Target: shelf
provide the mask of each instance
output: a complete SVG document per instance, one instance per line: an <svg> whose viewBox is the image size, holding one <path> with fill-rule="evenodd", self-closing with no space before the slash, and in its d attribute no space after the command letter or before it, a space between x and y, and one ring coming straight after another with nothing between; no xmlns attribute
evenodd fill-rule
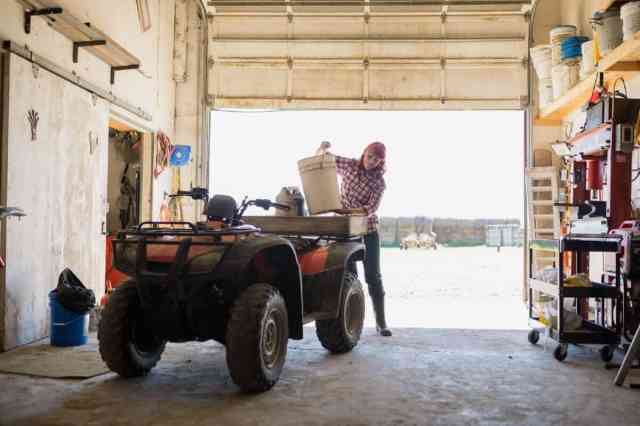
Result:
<svg viewBox="0 0 640 426"><path fill-rule="evenodd" d="M568 298L580 297L581 298L619 298L619 292L617 287L593 282L590 287L575 287L563 286L563 297ZM529 283L530 288L550 296L557 298L559 297L559 291L558 286L552 283L530 278Z"/></svg>
<svg viewBox="0 0 640 426"><path fill-rule="evenodd" d="M621 239L616 236L593 236L572 234L572 235L564 237L561 241L561 247L563 251L573 250L580 251L603 252L618 252L620 249L620 245Z"/></svg>
<svg viewBox="0 0 640 426"><path fill-rule="evenodd" d="M547 282L539 280L532 278L530 278L528 282L531 289L556 298L558 297L558 286L552 283Z"/></svg>
<svg viewBox="0 0 640 426"><path fill-rule="evenodd" d="M529 241L529 246L531 250L541 251L554 252L558 251L559 245L558 240L554 239L535 239Z"/></svg>
<svg viewBox="0 0 640 426"><path fill-rule="evenodd" d="M89 23L80 21L80 20L62 8L62 11L53 15L41 15L41 17L47 21L48 25L66 37L74 43L74 53L73 51L74 62L77 61L77 49L82 48L88 51L110 66L113 72L126 69L135 69L140 67L140 60L115 41ZM16 0L27 11L39 10L57 7L55 2L47 0Z"/></svg>
<svg viewBox="0 0 640 426"><path fill-rule="evenodd" d="M620 337L613 330L603 327L592 322L591 321L583 320L581 328L577 330L565 331L559 334L556 329L551 329L551 337L561 343L582 344L618 344L620 341Z"/></svg>
<svg viewBox="0 0 640 426"><path fill-rule="evenodd" d="M633 39L624 42L619 46L601 59L598 69L576 85L563 96L541 110L539 116L534 123L538 121L543 122L556 122L560 121L567 116L578 109L588 101L591 95L598 72L604 72L604 78L605 84L613 84L615 80L621 77L628 79L637 75L640 70L640 32L635 35Z"/></svg>

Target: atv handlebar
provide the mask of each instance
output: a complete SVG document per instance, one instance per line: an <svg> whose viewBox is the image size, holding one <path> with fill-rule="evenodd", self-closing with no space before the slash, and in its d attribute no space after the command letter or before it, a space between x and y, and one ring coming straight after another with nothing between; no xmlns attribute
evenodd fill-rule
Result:
<svg viewBox="0 0 640 426"><path fill-rule="evenodd" d="M266 210L267 210L272 207L285 210L290 210L290 206L278 203L273 202L267 199L257 199L255 200L249 201L249 205L253 204Z"/></svg>
<svg viewBox="0 0 640 426"><path fill-rule="evenodd" d="M208 201L208 188L196 187L188 191L179 190L174 194L170 194L169 197L173 198L175 197L186 196L190 197L195 200L203 200Z"/></svg>

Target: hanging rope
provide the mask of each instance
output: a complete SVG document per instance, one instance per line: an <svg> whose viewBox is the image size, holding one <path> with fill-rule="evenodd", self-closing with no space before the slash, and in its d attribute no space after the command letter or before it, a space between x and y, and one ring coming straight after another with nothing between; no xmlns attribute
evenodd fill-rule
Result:
<svg viewBox="0 0 640 426"><path fill-rule="evenodd" d="M172 145L170 140L168 136L159 130L156 134L156 151L154 171L154 177L157 178L165 169L169 165L169 161L174 149L174 145Z"/></svg>

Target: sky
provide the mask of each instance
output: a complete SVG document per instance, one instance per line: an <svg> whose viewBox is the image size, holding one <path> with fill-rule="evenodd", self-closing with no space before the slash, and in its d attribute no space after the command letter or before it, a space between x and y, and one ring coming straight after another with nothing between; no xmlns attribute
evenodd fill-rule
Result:
<svg viewBox="0 0 640 426"><path fill-rule="evenodd" d="M257 112L213 111L211 124L212 140L210 194L228 194L240 201L244 196L274 199L283 186L301 186L297 165L297 160L313 155L322 140L328 140L332 143L331 153L358 158L368 143L378 141L385 143L387 150L386 190L378 214L382 216L419 216L473 219L484 218L523 218L523 113L518 111L287 111Z"/></svg>

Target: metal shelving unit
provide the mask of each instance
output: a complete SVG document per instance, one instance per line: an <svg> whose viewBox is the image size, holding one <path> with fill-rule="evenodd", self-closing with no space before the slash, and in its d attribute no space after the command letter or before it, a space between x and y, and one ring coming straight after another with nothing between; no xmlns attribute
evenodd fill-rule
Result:
<svg viewBox="0 0 640 426"><path fill-rule="evenodd" d="M600 351L602 359L607 362L611 359L615 347L620 343L622 330L621 308L622 304L622 283L619 262L620 239L615 236L604 235L600 236L588 235L569 235L557 240L534 240L530 242L529 305L529 322L533 328L529 334L529 341L536 344L540 335L539 329L547 329L549 337L557 341L558 345L554 351L554 357L561 362L567 355L568 344L585 344L604 345ZM582 270L580 253L589 252L607 252L616 253L616 273L612 283L593 282L587 287L569 287L564 284L563 258L566 252L572 252L577 262L577 271ZM581 327L575 330L566 330L564 322L564 301L568 298L593 298L599 300L599 308L593 321L583 319ZM557 285L533 278L532 260L534 251L554 252L557 268ZM553 297L557 304L558 311L556 324L544 324L534 315L533 304L533 291ZM577 303L577 314L581 316L580 303ZM607 313L606 300L611 302Z"/></svg>

